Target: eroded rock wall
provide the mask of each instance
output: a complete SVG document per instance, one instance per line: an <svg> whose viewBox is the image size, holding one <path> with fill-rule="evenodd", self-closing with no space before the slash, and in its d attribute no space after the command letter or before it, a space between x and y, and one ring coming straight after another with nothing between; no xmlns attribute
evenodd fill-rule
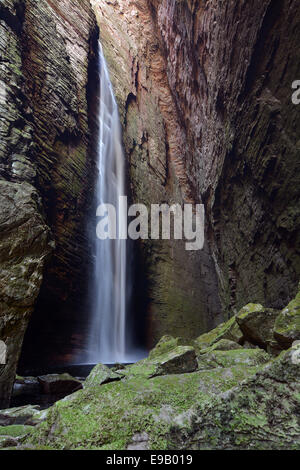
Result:
<svg viewBox="0 0 300 470"><path fill-rule="evenodd" d="M219 287L223 308L238 308L252 299L274 307L282 307L295 293L300 275L299 247L299 173L299 108L291 103L292 83L298 78L300 53L298 49L300 9L298 2L292 0L234 1L196 1L152 0L151 3L167 60L168 80L186 132L189 149L186 164L187 172L197 193L201 195L206 206L209 240L219 277Z"/></svg>
<svg viewBox="0 0 300 470"><path fill-rule="evenodd" d="M23 31L23 67L25 79L25 92L30 103L34 124L34 135L35 151L33 157L37 171L36 184L43 198L44 207L48 223L51 227L56 247L45 273L45 278L25 345L27 352L26 366L30 362L37 363L42 352L45 362L68 362L70 356L83 347L83 331L87 317L83 301L86 297L88 267L90 256L87 228L87 215L93 196L94 164L95 160L91 138L92 116L89 108L97 92L96 85L93 91L96 70L90 70L90 65L93 61L98 38L98 31L93 13L89 1L72 0L39 2L28 0L26 4ZM32 350L30 344L32 335L36 337L38 342L36 351Z"/></svg>
<svg viewBox="0 0 300 470"><path fill-rule="evenodd" d="M37 356L42 354L39 345L44 339L43 333L47 327L47 315L56 313L54 306L80 295L87 247L83 230L84 226L85 209L88 204L93 159L90 150L90 135L87 97L89 56L92 49L93 36L98 35L93 13L88 1L58 1L4 0L0 6L0 52L1 58L0 81L0 195L0 338L8 347L7 364L0 378L0 408L8 404L24 334L43 282L42 292L35 313L40 316L41 329L27 346ZM45 299L51 304L52 311L45 308ZM48 262L44 282L45 262L48 258ZM50 253L54 254L49 265Z"/></svg>

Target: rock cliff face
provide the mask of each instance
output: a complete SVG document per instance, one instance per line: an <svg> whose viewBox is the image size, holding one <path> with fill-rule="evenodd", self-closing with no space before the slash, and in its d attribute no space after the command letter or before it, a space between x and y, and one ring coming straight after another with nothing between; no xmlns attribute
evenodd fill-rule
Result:
<svg viewBox="0 0 300 470"><path fill-rule="evenodd" d="M0 378L0 401L2 406L7 405L25 331L42 284L45 261L50 252L54 253L47 268L41 294L35 313L41 316L40 325L47 325L47 314L55 312L55 301L62 302L80 295L78 285L83 286L81 276L85 274L82 266L87 248L83 231L84 210L88 203L89 187L86 183L91 174L92 156L90 152L87 91L88 83L88 59L97 30L88 1L57 1L5 0L0 3L0 53L1 57L0 94L0 132L1 138L0 161L0 215L0 339L7 344L7 364ZM36 354L40 354L37 334L35 345L28 345ZM51 305L47 310L44 303L50 300ZM42 339L45 329L41 328Z"/></svg>
<svg viewBox="0 0 300 470"><path fill-rule="evenodd" d="M152 2L154 17L167 59L168 80L186 132L189 149L186 162L187 172L197 193L202 195L207 210L208 236L219 276L220 293L224 307L239 307L252 299L280 308L294 294L300 273L299 252L299 109L291 101L291 85L297 77L300 51L298 47L300 10L298 2L290 0L279 2L272 0L239 2L206 2L162 0Z"/></svg>
<svg viewBox="0 0 300 470"><path fill-rule="evenodd" d="M98 38L98 30L89 1L65 0L66 1L26 2L22 35L23 39L23 68L26 96L30 103L34 124L35 153L32 158L35 162L37 174L36 184L42 196L47 222L51 228L55 244L55 250L46 270L43 284L25 345L27 360L37 362L40 354L52 361L66 361L81 343L77 324L85 317L82 300L86 294L87 269L89 258L89 248L86 218L93 194L94 161L93 148L91 136L93 103L97 90L94 86L96 71L91 70ZM36 350L32 350L31 343L33 334L37 341Z"/></svg>
<svg viewBox="0 0 300 470"><path fill-rule="evenodd" d="M299 249L299 131L298 109L291 102L292 83L297 77L299 54L296 43L299 36L299 4L291 0L280 2L270 0L242 2L153 0L103 2L93 0L101 36L120 108L124 131L124 142L129 161L132 195L134 201L150 203L165 202L204 202L206 209L206 249L201 253L187 254L180 244L149 242L143 245L150 301L151 335L155 340L160 333L180 334L187 337L198 328L207 328L209 323L220 320L219 297L224 316L250 301L263 302L272 307L281 308L294 295L300 274Z"/></svg>

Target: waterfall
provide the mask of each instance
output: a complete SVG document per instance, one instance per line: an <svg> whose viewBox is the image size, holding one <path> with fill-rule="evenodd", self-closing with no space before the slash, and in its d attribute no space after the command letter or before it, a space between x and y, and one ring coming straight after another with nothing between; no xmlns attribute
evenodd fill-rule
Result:
<svg viewBox="0 0 300 470"><path fill-rule="evenodd" d="M91 288L91 311L89 331L88 358L88 363L116 363L133 362L139 359L138 354L133 351L130 334L130 325L127 320L128 298L128 291L131 282L130 275L127 269L127 241L123 239L109 240L98 240L94 229L92 233L95 259L93 278ZM97 207L101 204L112 204L116 208L118 221L117 232L127 233L127 214L125 209L119 208L119 197L125 195L125 157L122 144L122 134L118 110L101 44L99 44L100 98L98 116L99 133L98 148L98 160L97 164L98 174L96 189L96 201Z"/></svg>

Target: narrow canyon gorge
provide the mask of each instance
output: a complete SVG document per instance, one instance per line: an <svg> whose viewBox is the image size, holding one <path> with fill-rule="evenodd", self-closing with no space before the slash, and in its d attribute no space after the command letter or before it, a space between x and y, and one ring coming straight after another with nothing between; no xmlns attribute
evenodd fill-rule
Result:
<svg viewBox="0 0 300 470"><path fill-rule="evenodd" d="M24 447L37 445L58 449L81 448L122 449L279 448L281 432L283 446L300 449L299 361L293 360L295 343L300 340L300 203L300 107L292 103L292 83L300 79L300 4L295 0L1 0L0 7L0 337L7 349L7 362L0 367L0 409L9 408L17 374L32 375L35 370L60 370L87 355L90 287L95 263L91 233L96 237L97 152L99 145L98 114L101 110L101 65L98 60L100 39L120 117L125 163L125 177L129 204L143 204L150 210L151 204L203 204L205 209L205 242L202 250L187 252L184 240L138 240L129 244L127 275L131 273L131 316L136 344L151 354L139 364L109 368L100 364L93 370L80 391L51 408L46 421L37 422ZM145 398L138 411L141 415L128 418L134 428L122 428L117 438L106 422L118 427L108 409L113 398L120 415L127 410L119 395L134 409L141 388ZM262 403L261 423L251 423L243 416L231 432L227 420L231 407L239 417L249 401L249 416ZM157 429L143 430L141 422L155 408ZM79 397L94 413L90 432ZM207 397L209 388L217 390L210 402L197 402L198 391ZM93 433L99 424L94 414L105 420L98 442ZM0 410L0 427L20 422L8 419ZM64 441L56 432L55 423L64 430ZM180 403L177 393L184 397L186 408ZM286 409L279 410L282 396ZM276 377L283 382L278 391ZM255 395L257 383L262 396ZM218 415L224 426L218 428Z"/></svg>

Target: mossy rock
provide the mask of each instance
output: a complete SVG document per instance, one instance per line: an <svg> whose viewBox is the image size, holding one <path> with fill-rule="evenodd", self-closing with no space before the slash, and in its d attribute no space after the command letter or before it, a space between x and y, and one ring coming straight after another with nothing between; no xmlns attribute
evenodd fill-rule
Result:
<svg viewBox="0 0 300 470"><path fill-rule="evenodd" d="M240 310L236 317L236 320L244 336L245 340L251 343L267 350L272 344L274 340L273 331L276 319L280 312L277 310L268 308L264 308L261 304L248 304Z"/></svg>
<svg viewBox="0 0 300 470"><path fill-rule="evenodd" d="M186 373L195 371L197 368L197 361L195 349L191 346L185 346L177 345L177 340L170 337L165 337L167 340L160 341L157 348L150 352L149 357L125 369L121 372L127 377L140 377L149 378L161 375Z"/></svg>
<svg viewBox="0 0 300 470"><path fill-rule="evenodd" d="M32 432L32 426L20 425L12 425L8 426L0 426L0 436L8 436L16 438L18 437L22 437L29 433L31 430Z"/></svg>
<svg viewBox="0 0 300 470"><path fill-rule="evenodd" d="M167 375L145 380L143 376L132 377L124 380L82 390L57 403L49 409L47 419L28 434L19 448L26 449L88 449L111 450L135 449L137 442L142 443L143 449L156 450L253 449L300 449L300 427L298 413L300 406L300 363L299 358L300 346L296 346L265 364L261 364L263 357L268 358L264 351L254 350L216 351L212 353L223 358L219 367L208 370L184 374ZM263 354L255 365L248 359L258 353ZM247 354L248 358L241 361L241 356L237 359L241 353Z"/></svg>
<svg viewBox="0 0 300 470"><path fill-rule="evenodd" d="M298 350L294 348L283 352L276 358L263 367L254 375L242 381L239 385L224 393L211 397L210 401L196 406L193 411L192 425L188 426L184 429L179 427L172 430L174 437L173 444L177 441L180 434L182 447L197 450L211 449L268 450L300 450L300 423L299 419L300 399L300 344ZM297 353L298 362L294 360Z"/></svg>
<svg viewBox="0 0 300 470"><path fill-rule="evenodd" d="M164 335L160 340L154 348L150 351L149 356L148 356L150 360L154 359L167 353L176 348L177 346L182 345L187 345L183 343L185 341L181 338L175 338L171 336L167 335Z"/></svg>
<svg viewBox="0 0 300 470"><path fill-rule="evenodd" d="M16 448L18 444L18 440L16 438L8 436L1 436L0 434L0 449L5 450L3 449L12 448Z"/></svg>
<svg viewBox="0 0 300 470"><path fill-rule="evenodd" d="M0 449L16 447L21 441L22 443L22 439L32 431L32 426L17 425L13 425L9 426L0 426Z"/></svg>
<svg viewBox="0 0 300 470"><path fill-rule="evenodd" d="M30 424L34 417L40 416L40 407L37 405L27 405L25 406L18 407L2 410L0 410L0 426L21 425Z"/></svg>
<svg viewBox="0 0 300 470"><path fill-rule="evenodd" d="M232 341L236 343L241 343L243 339L243 334L238 325L236 321L236 317L234 316L226 322L221 324L217 327L209 332L202 335L195 340L193 343L198 353L202 349L206 349L217 343L221 340L227 340Z"/></svg>
<svg viewBox="0 0 300 470"><path fill-rule="evenodd" d="M120 374L122 373L117 373L113 371L108 367L100 363L100 364L96 365L92 370L84 383L84 388L94 386L98 386L114 381L121 380L123 375Z"/></svg>
<svg viewBox="0 0 300 470"><path fill-rule="evenodd" d="M283 309L276 319L274 327L274 337L277 341L282 347L287 348L291 347L294 341L300 340L300 289L297 296L289 303L287 307Z"/></svg>
<svg viewBox="0 0 300 470"><path fill-rule="evenodd" d="M41 386L42 393L52 395L60 394L62 399L63 395L67 395L82 388L82 383L77 379L76 379L67 373L63 374L51 374L38 377L38 381Z"/></svg>

